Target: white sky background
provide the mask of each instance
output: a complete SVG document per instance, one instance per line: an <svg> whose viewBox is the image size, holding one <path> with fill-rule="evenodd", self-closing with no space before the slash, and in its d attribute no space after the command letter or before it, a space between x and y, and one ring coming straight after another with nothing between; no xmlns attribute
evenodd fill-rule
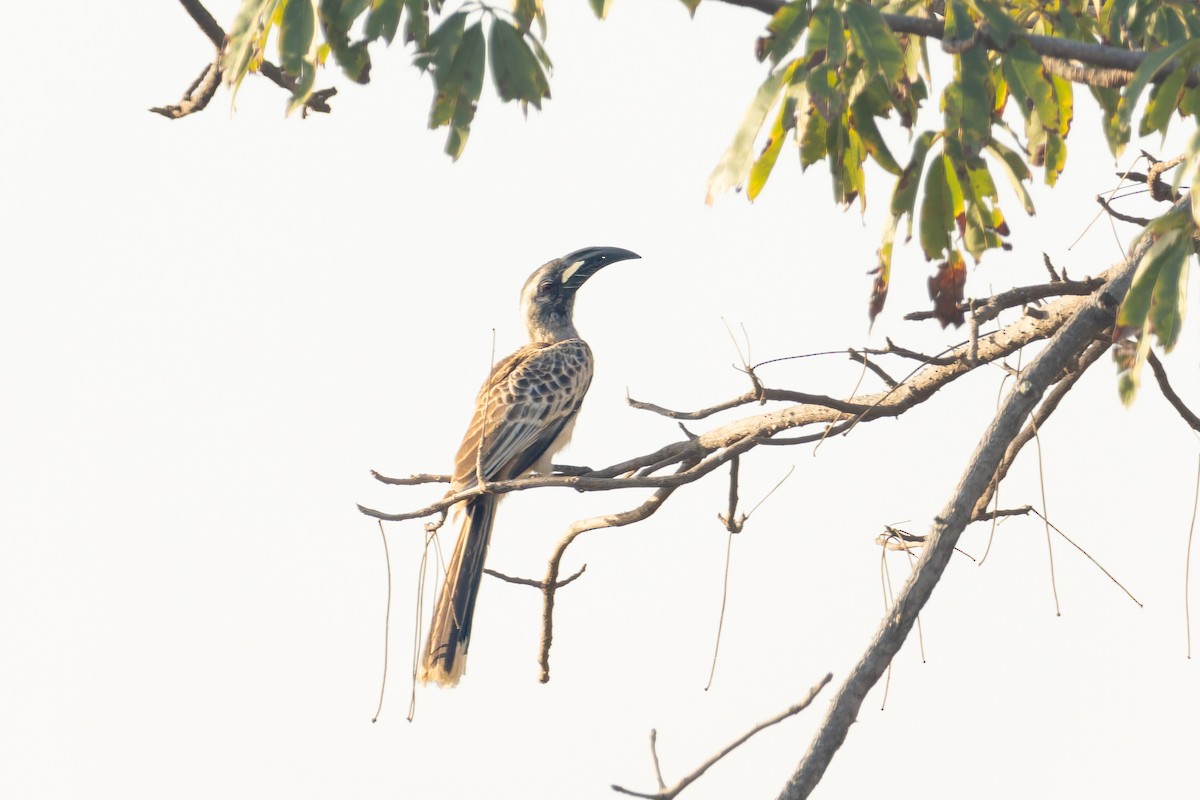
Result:
<svg viewBox="0 0 1200 800"><path fill-rule="evenodd" d="M481 595L468 674L458 689L420 691L416 723L404 721L420 524L390 526L394 588L390 685L380 723L371 725L381 670L385 576L378 530L353 504L400 510L426 504L441 488L382 488L367 474L447 470L489 360L522 344L516 292L532 268L581 245L619 245L644 257L606 269L581 292L577 319L600 364L567 461L600 467L678 439L675 423L627 408L624 393L672 407L697 408L746 391L722 318L749 331L755 360L884 342L937 351L966 334L899 318L928 304L917 244L899 250L892 298L872 332L864 308L887 188L879 182L866 217L834 210L823 168L801 176L791 149L755 206L734 195L704 207L704 184L764 72L751 53L765 16L707 3L692 22L677 1L619 2L605 24L577 0L549 8L554 100L526 121L488 88L464 159L452 165L425 124L431 90L400 49L374 51L373 85L361 90L327 71L317 85L339 85L333 115L284 119L285 93L261 78L247 78L232 116L225 91L205 113L171 124L144 109L175 101L212 51L177 3L142 4L124 19L109 4L67 3L51 18L29 3L11 7L0 205L5 394L0 465L0 797L612 798L609 784L653 788L646 734L655 726L668 783L752 725L792 704L827 670L839 682L873 634L883 609L876 535L887 522L921 533L945 502L994 408L1001 371L984 369L899 420L874 422L814 448L760 448L743 460L742 503L752 505L794 464L795 474L734 540L729 603L715 685L704 693L721 599L726 471L679 491L651 521L582 536L563 566L589 572L559 595L550 685L537 683L540 595L489 579ZM1152 385L1125 411L1107 359L1081 382L1041 435L1050 517L1146 603L1141 610L1061 538L1053 541L1062 617L1054 617L1043 526L1033 516L1004 523L983 568L957 556L923 617L927 664L912 638L897 658L886 712L877 686L818 792L824 797L1196 796L1199 693L1184 631L1184 552L1195 478L1197 442ZM971 268L968 295L1044 279L1043 249L1075 277L1100 271L1121 255L1106 221L1068 250L1094 214L1091 196L1113 187L1112 164L1082 90L1066 173L1057 191L1038 190L1032 222L1007 198L1016 251ZM488 563L507 573L541 578L552 547L572 519L634 506L644 496L538 491L504 503ZM774 797L805 750L833 687L807 712L760 735L687 790L688 798ZM844 359L826 356L762 369L770 385L846 395L859 375ZM1195 323L1167 363L1180 394L1200 404ZM1041 504L1032 445L1000 493L1003 505ZM961 546L978 558L989 531L976 525ZM208 5L227 27L237 3ZM898 555L889 561L897 587L908 566Z"/></svg>

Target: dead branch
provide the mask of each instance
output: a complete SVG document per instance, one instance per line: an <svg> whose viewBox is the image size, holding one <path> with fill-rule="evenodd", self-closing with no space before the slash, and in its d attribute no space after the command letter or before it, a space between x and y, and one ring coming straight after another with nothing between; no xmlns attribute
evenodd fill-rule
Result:
<svg viewBox="0 0 1200 800"><path fill-rule="evenodd" d="M1179 414L1187 424L1195 430L1200 432L1200 419L1182 400L1170 384L1164 366L1153 350L1148 350L1147 355L1147 360L1154 374L1160 388L1165 398Z"/></svg>
<svg viewBox="0 0 1200 800"><path fill-rule="evenodd" d="M977 446L954 493L934 523L917 565L872 641L837 692L813 742L780 795L780 800L796 800L809 797L845 738L866 695L884 673L898 651L949 562L959 536L972 519L977 502L989 488L1008 447L1049 386L1059 380L1068 364L1079 362L1079 355L1113 323L1117 309L1126 292L1136 266L1150 246L1144 237L1130 257L1109 270L1109 282L1085 300L1060 300L1073 306L1073 313L1018 379Z"/></svg>
<svg viewBox="0 0 1200 800"><path fill-rule="evenodd" d="M1095 197L1096 202L1102 207L1104 211L1117 220L1137 225L1143 227L1149 224L1151 220L1149 218L1132 216L1123 213L1113 208L1107 200L1101 194Z"/></svg>
<svg viewBox="0 0 1200 800"><path fill-rule="evenodd" d="M584 532L607 527L620 527L648 518L670 497L677 487L662 487L638 506L626 512L599 516L577 521L570 526L567 533L556 547L550 559L543 587L543 628L539 659L541 669L540 682L545 683L549 681L549 653L553 639L553 614L561 562L567 548ZM679 472L685 471L691 466L688 461L679 466Z"/></svg>
<svg viewBox="0 0 1200 800"><path fill-rule="evenodd" d="M153 107L148 110L171 119L177 119L202 110L206 107L220 86L222 74L219 68L220 53L219 48L213 61L207 66L185 92L178 104L162 107Z"/></svg>
<svg viewBox="0 0 1200 800"><path fill-rule="evenodd" d="M657 792L645 793L635 791L613 784L612 788L615 792L648 800L672 800L716 763L759 732L801 712L810 705L817 695L832 679L832 674L828 673L818 683L811 687L804 697L797 703L773 717L758 724L668 788L662 780L656 748L656 731L651 731L651 753L656 775L660 787Z"/></svg>
<svg viewBox="0 0 1200 800"><path fill-rule="evenodd" d="M890 376L883 368L868 357L871 354L857 351L852 348L848 350L851 359L860 363L875 374L882 380L884 384L890 388L895 388L900 383Z"/></svg>
<svg viewBox="0 0 1200 800"><path fill-rule="evenodd" d="M693 411L679 411L665 408L652 403L637 400L627 395L627 404L636 409L646 410L669 418L683 420L700 420L724 411L752 404L760 404L766 401L780 401L818 405L848 414L861 413L870 410L869 406L838 400L830 396L789 390L765 388L760 385L742 395L727 401Z"/></svg>
<svg viewBox="0 0 1200 800"><path fill-rule="evenodd" d="M546 584L545 580L539 580L510 576L493 569L485 567L484 572L503 581L519 585L523 585L545 590ZM580 569L566 579L559 581L555 584L555 589L561 588L571 583L583 575L588 565L584 564Z"/></svg>
<svg viewBox="0 0 1200 800"><path fill-rule="evenodd" d="M194 82L178 105L153 108L149 110L171 119L177 119L203 109L215 93L221 81L220 54L224 49L227 36L225 31L199 0L180 0L181 5L218 51L218 56L203 72L200 79ZM302 115L312 112L328 113L332 110L327 101L337 93L335 86L312 92L305 102ZM274 64L264 60L259 68L259 73L290 93L295 87L295 81Z"/></svg>
<svg viewBox="0 0 1200 800"><path fill-rule="evenodd" d="M993 497L995 490L1007 475L1021 450L1038 432L1056 409L1063 398L1073 387L1086 370L1100 358L1109 348L1109 342L1107 338L1095 340L1080 357L1077 363L1069 366L1057 384L1031 416L1029 424L1009 443L992 482L977 502L971 520L993 519L986 510Z"/></svg>
<svg viewBox="0 0 1200 800"><path fill-rule="evenodd" d="M1071 282L1063 279L1053 280L1048 283L1014 288L985 299L966 300L958 304L958 309L973 314L979 325L992 320L1006 309L1038 303L1053 297L1066 296L1082 296L1092 293L1103 281L1095 277ZM904 320L915 321L934 319L936 316L934 311L918 311L904 315Z"/></svg>

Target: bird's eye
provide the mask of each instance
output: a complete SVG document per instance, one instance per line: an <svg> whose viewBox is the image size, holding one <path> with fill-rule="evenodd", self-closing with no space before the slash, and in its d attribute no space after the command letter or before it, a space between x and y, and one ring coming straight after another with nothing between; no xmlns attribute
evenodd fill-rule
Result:
<svg viewBox="0 0 1200 800"><path fill-rule="evenodd" d="M545 295L549 294L553 287L553 282L548 280L547 280L540 283L538 287L538 293L541 295Z"/></svg>

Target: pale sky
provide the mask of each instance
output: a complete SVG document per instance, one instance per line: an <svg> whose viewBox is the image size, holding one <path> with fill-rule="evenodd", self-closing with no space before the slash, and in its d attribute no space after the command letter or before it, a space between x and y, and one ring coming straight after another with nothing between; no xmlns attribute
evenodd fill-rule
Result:
<svg viewBox="0 0 1200 800"><path fill-rule="evenodd" d="M914 244L898 249L892 298L872 331L864 310L888 185L877 179L866 215L834 209L825 170L801 171L790 147L755 205L734 194L704 206L705 183L766 69L751 56L765 16L708 2L691 22L677 0L621 0L602 24L580 0L549 4L553 99L526 120L487 88L464 159L452 165L425 124L432 89L399 47L376 51L372 85L360 89L327 70L317 85L339 85L333 115L284 119L285 93L258 77L247 78L232 114L227 91L196 117L171 123L145 110L175 101L213 53L178 3L142 3L126 18L106 3L10 8L0 254L6 273L0 321L5 347L0 584L0 798L609 798L612 782L649 792L655 785L646 739L654 727L668 783L756 723L788 707L828 670L838 684L873 635L883 610L877 535L887 523L922 533L945 502L995 407L1002 371L983 369L897 421L872 422L817 448L760 448L742 460L742 500L749 508L794 465L795 472L733 542L728 605L714 687L705 693L721 599L727 471L681 490L647 523L583 535L563 564L588 573L559 594L550 684L537 683L540 595L488 578L476 613L468 673L456 690L419 690L416 722L405 722L421 524L388 526L393 574L391 669L381 720L372 726L382 667L386 577L378 528L354 504L398 511L428 504L442 489L381 487L368 474L447 471L490 360L523 343L516 303L522 281L539 264L584 245L621 245L644 258L609 267L580 292L576 320L599 365L566 462L601 467L679 439L675 423L625 406L625 394L678 409L712 404L748 389L723 322L748 331L754 360L895 342L935 352L966 334L900 318L926 305L927 267ZM1122 408L1107 358L1090 370L1041 435L1048 515L1144 603L1141 609L1057 535L1052 542L1062 617L1054 616L1044 527L1034 516L1005 522L983 567L957 556L922 617L926 664L912 638L896 659L886 711L877 686L817 793L817 797L1180 797L1200 795L1197 664L1187 659L1183 564L1196 475L1197 441L1149 381L1133 408ZM1007 194L1015 250L971 267L968 295L1044 280L1043 250L1076 278L1108 267L1134 235L1099 222L1070 250L1095 213L1091 197L1116 184L1092 106L1079 91L1067 170L1057 190L1035 189L1039 215L1027 221ZM573 519L635 506L645 494L538 491L511 497L500 510L488 565L539 579L554 545ZM759 735L685 791L688 799L774 797L806 748L834 686L806 712ZM836 356L763 368L768 385L847 396L860 371ZM1200 406L1195 329L1165 361L1180 394ZM1032 445L1001 490L1002 505L1043 504ZM960 545L978 559L989 531L975 525ZM208 4L227 27L238 3ZM909 565L895 553L888 560L897 587ZM1149 149L1174 156L1182 134Z"/></svg>

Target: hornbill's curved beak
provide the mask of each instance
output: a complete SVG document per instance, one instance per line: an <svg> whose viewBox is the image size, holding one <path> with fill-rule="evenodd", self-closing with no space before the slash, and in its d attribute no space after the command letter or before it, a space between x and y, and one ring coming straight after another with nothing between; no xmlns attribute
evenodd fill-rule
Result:
<svg viewBox="0 0 1200 800"><path fill-rule="evenodd" d="M561 261L565 265L561 274L561 279L564 289L575 291L589 278L603 267L609 264L624 260L640 259L639 255L623 248L611 247L590 247L575 251L562 257Z"/></svg>

